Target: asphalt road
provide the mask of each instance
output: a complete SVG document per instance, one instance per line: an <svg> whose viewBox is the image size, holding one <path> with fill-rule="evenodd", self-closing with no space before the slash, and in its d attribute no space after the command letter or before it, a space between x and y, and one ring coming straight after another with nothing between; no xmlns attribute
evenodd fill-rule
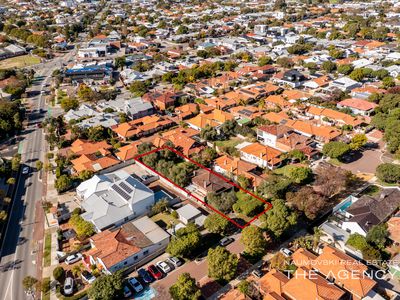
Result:
<svg viewBox="0 0 400 300"><path fill-rule="evenodd" d="M22 279L28 275L37 277L36 257L38 250L42 251L43 243L43 236L39 239L33 239L35 223L35 209L37 202L42 200L43 185L40 177L40 173L35 170L35 163L38 159L43 161L46 151L45 136L42 128L37 127L36 123L41 122L46 116L47 109L44 96L40 92L49 88L44 85L50 82L52 72L71 57L75 51L73 51L60 58L58 58L37 67L35 77L44 76L44 78L31 86L30 91L36 92L34 97L30 97L31 104L31 112L28 117L30 121L22 134L23 140L21 164L21 168L29 166L30 170L27 175L21 174L16 183L16 192L12 206L9 222L6 229L6 234L1 254L0 271L0 299L9 300L32 299L32 297L26 295L22 288ZM39 109L43 109L42 114Z"/></svg>

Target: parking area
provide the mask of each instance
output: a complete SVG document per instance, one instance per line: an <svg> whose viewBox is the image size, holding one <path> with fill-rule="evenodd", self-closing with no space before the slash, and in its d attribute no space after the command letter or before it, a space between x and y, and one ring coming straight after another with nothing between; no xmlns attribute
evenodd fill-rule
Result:
<svg viewBox="0 0 400 300"><path fill-rule="evenodd" d="M378 165L382 164L384 162L382 158L383 154L384 154L381 149L368 149L358 154L353 160L348 163L342 163L341 167L354 173L354 174L363 173L367 173L374 174L376 169Z"/></svg>

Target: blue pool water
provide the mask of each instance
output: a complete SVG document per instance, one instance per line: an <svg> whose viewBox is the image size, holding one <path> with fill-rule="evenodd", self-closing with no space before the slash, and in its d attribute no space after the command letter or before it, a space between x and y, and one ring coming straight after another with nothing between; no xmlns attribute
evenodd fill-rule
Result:
<svg viewBox="0 0 400 300"><path fill-rule="evenodd" d="M155 202L157 202L164 198L167 198L169 201L173 199L171 196L162 190L155 192L154 195Z"/></svg>
<svg viewBox="0 0 400 300"><path fill-rule="evenodd" d="M349 201L345 203L338 209L343 212L347 210L352 204L352 203L353 202Z"/></svg>
<svg viewBox="0 0 400 300"><path fill-rule="evenodd" d="M139 293L134 296L134 299L137 300L149 300L155 298L156 294L155 290L152 287L148 286L146 287Z"/></svg>

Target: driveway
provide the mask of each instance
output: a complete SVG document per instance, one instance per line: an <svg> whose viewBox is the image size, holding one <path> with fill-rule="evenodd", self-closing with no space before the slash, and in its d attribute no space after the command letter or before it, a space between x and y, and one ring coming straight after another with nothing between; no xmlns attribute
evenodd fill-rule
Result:
<svg viewBox="0 0 400 300"><path fill-rule="evenodd" d="M382 164L384 162L382 158L383 154L380 149L370 149L364 151L359 154L359 156L355 157L355 160L349 163L343 163L340 167L344 169L348 170L356 174L361 173L365 173L374 174L376 169L378 165Z"/></svg>

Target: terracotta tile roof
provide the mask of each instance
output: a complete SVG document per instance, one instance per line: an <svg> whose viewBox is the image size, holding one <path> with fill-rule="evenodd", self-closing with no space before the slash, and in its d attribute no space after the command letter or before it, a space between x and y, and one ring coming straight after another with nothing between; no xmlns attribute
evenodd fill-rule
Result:
<svg viewBox="0 0 400 300"><path fill-rule="evenodd" d="M92 154L88 155L82 155L78 158L71 161L76 172L80 172L84 170L89 170L95 172L102 170L117 164L121 162L120 161L112 156L110 155L98 157L97 158L95 154Z"/></svg>
<svg viewBox="0 0 400 300"><path fill-rule="evenodd" d="M105 141L94 142L80 139L77 139L72 143L70 148L69 149L72 153L80 155L85 154L92 154L98 151L105 153L104 152L110 153L106 150L112 149L112 145L110 145Z"/></svg>
<svg viewBox="0 0 400 300"><path fill-rule="evenodd" d="M285 125L294 129L295 130L300 132L311 136L313 135L317 137L317 138L321 138L325 140L325 141L332 140L341 135L341 132L335 128L330 126L315 126L311 123L299 120L286 120L286 121Z"/></svg>
<svg viewBox="0 0 400 300"><path fill-rule="evenodd" d="M286 90L281 94L288 100L292 100L307 99L311 96L310 94L302 91L296 90Z"/></svg>
<svg viewBox="0 0 400 300"><path fill-rule="evenodd" d="M271 122L275 123L279 123L284 120L289 118L289 116L284 112L282 111L278 113L274 112L270 112L264 115L264 118L270 121Z"/></svg>
<svg viewBox="0 0 400 300"><path fill-rule="evenodd" d="M207 105L218 109L222 109L236 105L236 101L233 99L226 98L220 97L221 98L216 97L215 98L211 98L207 99L204 100L206 104Z"/></svg>
<svg viewBox="0 0 400 300"><path fill-rule="evenodd" d="M354 117L348 114L334 110L326 108L321 108L313 106L309 106L306 110L307 114L314 115L312 116L324 117L344 123L348 125L355 126L359 125L363 123L367 123L367 121L362 118L358 117Z"/></svg>
<svg viewBox="0 0 400 300"><path fill-rule="evenodd" d="M395 242L400 243L400 216L394 216L387 221L389 236L390 239Z"/></svg>
<svg viewBox="0 0 400 300"><path fill-rule="evenodd" d="M283 107L287 107L291 106L291 103L285 100L285 98L281 95L270 95L265 99L265 103L268 104L272 104L276 106Z"/></svg>
<svg viewBox="0 0 400 300"><path fill-rule="evenodd" d="M327 75L326 75L319 77L312 80L314 82L320 87L322 87L326 86L331 82L331 78Z"/></svg>
<svg viewBox="0 0 400 300"><path fill-rule="evenodd" d="M264 160L268 161L269 164L275 165L281 162L280 156L282 152L276 149L256 143L252 143L252 144L246 146L240 149L240 152L246 153L263 159Z"/></svg>
<svg viewBox="0 0 400 300"><path fill-rule="evenodd" d="M283 293L287 296L292 299L301 300L307 300L311 299L320 300L339 300L343 295L344 297L345 292L329 282L324 278L316 273L315 271L311 271L305 268L300 267L296 271L292 278L283 286Z"/></svg>
<svg viewBox="0 0 400 300"><path fill-rule="evenodd" d="M292 262L298 267L304 267L310 269L312 269L313 265L312 263L314 259L316 259L317 256L307 250L303 248L299 248L293 253L292 258Z"/></svg>
<svg viewBox="0 0 400 300"><path fill-rule="evenodd" d="M353 294L357 298L362 300L377 283L363 274L369 269L365 265L354 259L342 252L330 246L325 246L321 254L314 260L314 264L322 274L326 276L331 275L337 284L343 284L344 288ZM329 261L329 264L325 263Z"/></svg>
<svg viewBox="0 0 400 300"><path fill-rule="evenodd" d="M232 157L225 155L218 157L214 162L216 166L218 166L228 172L238 175L256 168L257 166L248 162L241 160L240 159L236 157Z"/></svg>
<svg viewBox="0 0 400 300"><path fill-rule="evenodd" d="M138 154L138 150L137 148L141 143L140 141L136 141L130 144L119 148L117 152L116 151L116 155L120 160L124 161L132 159Z"/></svg>
<svg viewBox="0 0 400 300"><path fill-rule="evenodd" d="M286 134L291 131L292 131L292 129L286 126L278 124L277 125L273 124L271 125L263 125L258 127L257 129L264 132L277 136L282 136L280 135Z"/></svg>
<svg viewBox="0 0 400 300"><path fill-rule="evenodd" d="M215 109L210 113L208 114L202 114L202 113L193 118L188 120L187 123L191 124L199 128L205 128L207 124L213 127L217 126L223 123L228 120L232 120L233 116L229 113L221 110Z"/></svg>
<svg viewBox="0 0 400 300"><path fill-rule="evenodd" d="M220 298L218 299L223 300L245 300L250 299L238 290L236 289L231 289L224 295Z"/></svg>
<svg viewBox="0 0 400 300"><path fill-rule="evenodd" d="M351 64L354 60L355 62L356 58L350 57L347 58L336 60L336 64L339 65L344 65Z"/></svg>
<svg viewBox="0 0 400 300"><path fill-rule="evenodd" d="M258 280L259 288L260 286L260 291L264 294L275 293L279 295L283 294L282 293L282 288L289 280L289 278L279 271L275 269L273 269L270 271Z"/></svg>
<svg viewBox="0 0 400 300"><path fill-rule="evenodd" d="M372 102L370 102L366 100L355 98L351 98L343 100L337 104L346 107L353 108L364 111L367 111L375 109L378 105Z"/></svg>
<svg viewBox="0 0 400 300"><path fill-rule="evenodd" d="M387 90L378 88L378 87L371 85L364 85L363 87L359 87L352 90L351 92L354 93L356 92L361 93L370 93L368 94L377 93L381 94L383 93L387 93Z"/></svg>

